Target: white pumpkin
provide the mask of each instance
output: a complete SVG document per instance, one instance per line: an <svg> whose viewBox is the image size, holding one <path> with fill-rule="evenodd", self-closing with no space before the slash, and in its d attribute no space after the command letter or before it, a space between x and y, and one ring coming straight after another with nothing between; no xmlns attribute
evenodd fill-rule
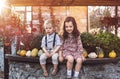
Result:
<svg viewBox="0 0 120 79"><path fill-rule="evenodd" d="M92 52L88 54L88 57L91 58L97 58L97 54L94 52Z"/></svg>
<svg viewBox="0 0 120 79"><path fill-rule="evenodd" d="M31 51L29 49L26 54L27 57L30 57L31 55Z"/></svg>
<svg viewBox="0 0 120 79"><path fill-rule="evenodd" d="M42 56L40 55L44 52L40 49L38 52L38 56Z"/></svg>

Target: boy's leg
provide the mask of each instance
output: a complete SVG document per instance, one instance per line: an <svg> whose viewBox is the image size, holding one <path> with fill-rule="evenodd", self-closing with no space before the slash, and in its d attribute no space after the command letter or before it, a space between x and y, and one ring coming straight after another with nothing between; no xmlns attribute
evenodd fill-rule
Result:
<svg viewBox="0 0 120 79"><path fill-rule="evenodd" d="M66 56L67 62L67 78L71 78L72 76L72 71L74 59L71 55L67 55L69 56Z"/></svg>
<svg viewBox="0 0 120 79"><path fill-rule="evenodd" d="M48 76L48 73L46 67L46 61L47 57L44 52L40 57L39 61L40 59L40 64L42 68L43 72L44 77L45 76Z"/></svg>
<svg viewBox="0 0 120 79"><path fill-rule="evenodd" d="M76 61L75 69L74 76L76 78L78 78L80 70L81 70L82 63L82 59L81 58L77 58Z"/></svg>
<svg viewBox="0 0 120 79"><path fill-rule="evenodd" d="M56 75L58 68L58 53L55 53L52 57L53 68L52 75Z"/></svg>

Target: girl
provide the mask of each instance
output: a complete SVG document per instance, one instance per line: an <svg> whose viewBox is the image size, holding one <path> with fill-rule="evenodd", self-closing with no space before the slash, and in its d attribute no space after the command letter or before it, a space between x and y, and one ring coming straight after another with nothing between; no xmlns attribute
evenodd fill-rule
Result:
<svg viewBox="0 0 120 79"><path fill-rule="evenodd" d="M49 20L45 21L44 27L45 25L45 30L46 34L42 39L41 47L44 53L40 56L40 63L43 70L43 74L44 76L48 76L48 73L46 67L46 60L47 58L51 58L52 59L53 67L52 75L56 75L57 71L58 61L58 51L61 45L62 45L59 35L56 33L55 32L55 25L53 20Z"/></svg>
<svg viewBox="0 0 120 79"><path fill-rule="evenodd" d="M71 79L72 75L72 69L74 61L76 61L75 69L74 73L74 77L75 79L79 79L78 76L79 76L79 72L81 68L82 63L85 59L83 55L83 50L82 43L80 38L80 34L77 28L77 25L75 19L72 17L67 17L64 22L63 29L63 45L61 47L62 51L58 54L60 54L59 60L60 58L60 62L62 59L66 59L67 61L67 78L70 79Z"/></svg>

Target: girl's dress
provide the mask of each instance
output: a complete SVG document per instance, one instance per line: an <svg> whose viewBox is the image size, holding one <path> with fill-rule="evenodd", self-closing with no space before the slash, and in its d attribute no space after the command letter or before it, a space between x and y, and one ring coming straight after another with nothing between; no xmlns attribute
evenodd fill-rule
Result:
<svg viewBox="0 0 120 79"><path fill-rule="evenodd" d="M63 57L66 58L66 56L71 55L75 58L73 59L76 59L80 57L81 57L81 55L83 52L83 48L80 36L79 35L77 39L76 40L73 36L69 35L68 37L63 43L62 47Z"/></svg>

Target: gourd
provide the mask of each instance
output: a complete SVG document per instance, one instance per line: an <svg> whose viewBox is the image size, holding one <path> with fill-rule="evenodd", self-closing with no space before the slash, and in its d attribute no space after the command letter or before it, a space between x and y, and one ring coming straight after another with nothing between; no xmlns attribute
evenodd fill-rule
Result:
<svg viewBox="0 0 120 79"><path fill-rule="evenodd" d="M26 54L27 57L30 57L31 55L31 51L29 49Z"/></svg>
<svg viewBox="0 0 120 79"><path fill-rule="evenodd" d="M15 53L18 55L20 55L20 51L22 50L19 50Z"/></svg>
<svg viewBox="0 0 120 79"><path fill-rule="evenodd" d="M40 49L38 52L38 56L42 56L40 55L43 54L43 51Z"/></svg>
<svg viewBox="0 0 120 79"><path fill-rule="evenodd" d="M38 54L38 49L37 48L33 48L31 52L31 56L34 57L36 57Z"/></svg>
<svg viewBox="0 0 120 79"><path fill-rule="evenodd" d="M110 53L109 51L109 57L111 58L115 58L117 55L115 51L113 49Z"/></svg>
<svg viewBox="0 0 120 79"><path fill-rule="evenodd" d="M94 52L92 52L88 54L88 57L91 58L97 58L97 54Z"/></svg>
<svg viewBox="0 0 120 79"><path fill-rule="evenodd" d="M88 55L87 51L85 50L87 49L84 49L83 54L84 57L87 57Z"/></svg>
<svg viewBox="0 0 120 79"><path fill-rule="evenodd" d="M98 58L104 58L104 53L102 49L103 48L97 47L96 48L96 52L98 56Z"/></svg>
<svg viewBox="0 0 120 79"><path fill-rule="evenodd" d="M20 52L20 56L26 56L27 51L25 50L21 50Z"/></svg>

